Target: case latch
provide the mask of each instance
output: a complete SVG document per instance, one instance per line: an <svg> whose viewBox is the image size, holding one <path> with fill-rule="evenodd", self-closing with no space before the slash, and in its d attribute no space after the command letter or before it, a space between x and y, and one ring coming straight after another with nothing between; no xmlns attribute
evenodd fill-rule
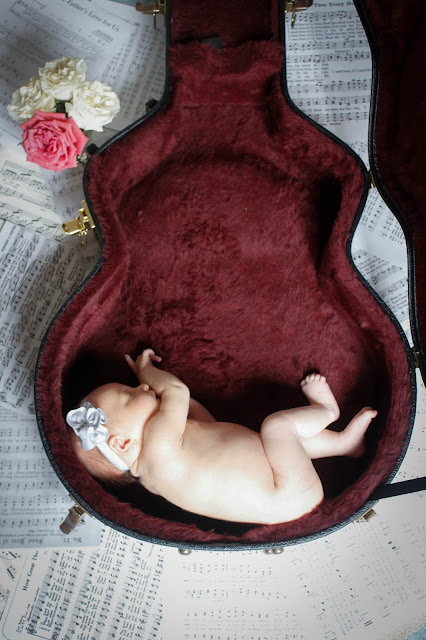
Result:
<svg viewBox="0 0 426 640"><path fill-rule="evenodd" d="M87 205L86 201L82 201L82 208L78 212L79 215L75 218L62 224L62 230L68 235L79 235L81 239L81 244L84 249L87 245L87 238L89 230L95 230L96 227Z"/></svg>
<svg viewBox="0 0 426 640"><path fill-rule="evenodd" d="M70 496L70 497L75 503L70 509L68 515L59 527L62 532L67 535L72 532L75 528L82 520L84 516L87 512Z"/></svg>
<svg viewBox="0 0 426 640"><path fill-rule="evenodd" d="M363 515L356 520L357 523L365 522L369 522L376 514L376 512L373 508L369 508Z"/></svg>
<svg viewBox="0 0 426 640"><path fill-rule="evenodd" d="M135 6L136 10L144 14L153 15L154 28L155 30L157 26L156 19L159 14L166 15L166 0L158 0L155 2L144 1L142 2L137 2Z"/></svg>
<svg viewBox="0 0 426 640"><path fill-rule="evenodd" d="M311 7L313 3L313 0L285 0L285 14L291 14L291 27L294 27L297 15L299 12L304 11Z"/></svg>
<svg viewBox="0 0 426 640"><path fill-rule="evenodd" d="M416 350L416 349L413 345L412 348L413 357L414 357L415 368L420 369L420 362L419 360L420 356L420 352Z"/></svg>

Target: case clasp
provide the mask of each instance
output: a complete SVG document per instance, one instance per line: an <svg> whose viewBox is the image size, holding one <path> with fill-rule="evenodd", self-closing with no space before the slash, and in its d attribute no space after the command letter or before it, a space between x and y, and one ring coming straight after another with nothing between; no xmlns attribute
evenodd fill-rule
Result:
<svg viewBox="0 0 426 640"><path fill-rule="evenodd" d="M312 6L314 0L285 0L285 14L291 14L291 27L294 28L296 19L298 13L306 10Z"/></svg>
<svg viewBox="0 0 426 640"><path fill-rule="evenodd" d="M156 19L159 14L166 15L166 0L156 0L155 2L151 2L147 1L137 2L135 6L136 10L146 15L153 15L154 28L155 30L157 26Z"/></svg>
<svg viewBox="0 0 426 640"><path fill-rule="evenodd" d="M71 533L75 528L82 520L84 516L87 512L76 502L73 500L75 504L71 507L67 516L61 524L59 528L63 533L67 535ZM71 500L73 498L70 496Z"/></svg>
<svg viewBox="0 0 426 640"><path fill-rule="evenodd" d="M79 215L75 218L62 224L62 230L68 235L79 235L81 239L81 244L84 249L87 245L87 238L89 230L95 230L96 226L91 215L86 201L82 201L82 208L78 212Z"/></svg>
<svg viewBox="0 0 426 640"><path fill-rule="evenodd" d="M420 356L420 352L416 350L415 346L412 346L412 351L414 359L415 367L415 368L420 369L420 362L419 360Z"/></svg>
<svg viewBox="0 0 426 640"><path fill-rule="evenodd" d="M376 512L373 508L369 508L363 515L356 520L357 523L365 522L369 522L376 514Z"/></svg>

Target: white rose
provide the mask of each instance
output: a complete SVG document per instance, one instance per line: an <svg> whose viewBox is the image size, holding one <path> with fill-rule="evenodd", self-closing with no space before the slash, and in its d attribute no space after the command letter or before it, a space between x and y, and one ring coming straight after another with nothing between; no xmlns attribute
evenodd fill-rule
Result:
<svg viewBox="0 0 426 640"><path fill-rule="evenodd" d="M87 68L86 62L82 59L67 57L62 58L47 62L43 68L39 70L40 77L43 90L51 95L58 100L63 101L70 100L73 91L80 83L84 81Z"/></svg>
<svg viewBox="0 0 426 640"><path fill-rule="evenodd" d="M86 81L72 91L72 103L67 102L65 106L67 112L81 129L86 130L103 131L103 126L109 123L113 119L120 109L120 103L117 94L107 85L99 81Z"/></svg>
<svg viewBox="0 0 426 640"><path fill-rule="evenodd" d="M36 109L42 111L51 112L55 112L55 101L54 97L45 93L42 89L41 83L39 78L31 77L27 84L15 91L12 95L12 102L6 107L11 118L21 123L25 122L33 116Z"/></svg>

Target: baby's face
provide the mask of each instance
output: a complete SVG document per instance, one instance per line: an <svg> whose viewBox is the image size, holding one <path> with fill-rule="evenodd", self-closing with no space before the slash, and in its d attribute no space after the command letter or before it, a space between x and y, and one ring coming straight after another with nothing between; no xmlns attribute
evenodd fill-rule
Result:
<svg viewBox="0 0 426 640"><path fill-rule="evenodd" d="M142 384L136 387L131 387L117 383L110 383L96 389L89 394L88 399L91 404L102 409L106 416L106 423L111 437L116 433L123 437L129 438L132 442L131 457L136 459L139 455L143 442L143 436L144 428L147 423L159 409L160 401L153 390L146 384ZM126 456L126 463L133 462Z"/></svg>

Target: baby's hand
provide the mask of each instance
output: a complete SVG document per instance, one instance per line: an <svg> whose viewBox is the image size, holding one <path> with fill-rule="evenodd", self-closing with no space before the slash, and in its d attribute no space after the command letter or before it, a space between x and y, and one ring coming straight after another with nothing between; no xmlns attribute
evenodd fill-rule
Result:
<svg viewBox="0 0 426 640"><path fill-rule="evenodd" d="M137 358L135 362L128 354L125 354L125 359L127 363L137 377L139 378L139 375L142 369L148 366L151 366L152 362L161 362L162 358L156 355L152 349L145 349Z"/></svg>

